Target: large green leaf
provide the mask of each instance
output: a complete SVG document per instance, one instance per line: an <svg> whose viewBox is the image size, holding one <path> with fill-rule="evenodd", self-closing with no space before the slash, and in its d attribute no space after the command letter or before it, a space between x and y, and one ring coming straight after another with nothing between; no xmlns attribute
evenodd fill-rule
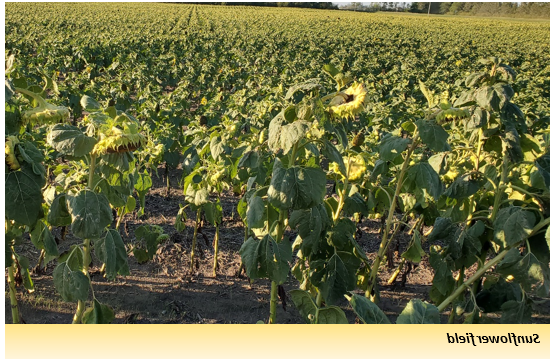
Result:
<svg viewBox="0 0 552 360"><path fill-rule="evenodd" d="M336 306L328 306L320 309L318 315L318 319L317 324L349 324L345 314L342 309Z"/></svg>
<svg viewBox="0 0 552 360"><path fill-rule="evenodd" d="M53 276L54 285L64 301L69 302L85 301L88 297L89 285L89 278L82 272L83 264L83 253L79 246L74 246L66 261L62 262L54 269Z"/></svg>
<svg viewBox="0 0 552 360"><path fill-rule="evenodd" d="M259 241L251 237L244 243L240 249L240 253L248 275L251 279L268 278L276 283L281 284L285 282L290 269L289 264L292 258L291 244L286 238L278 244L270 235L266 235Z"/></svg>
<svg viewBox="0 0 552 360"><path fill-rule="evenodd" d="M94 299L93 307L86 309L83 315L82 322L84 324L110 324L115 318L113 310L108 306L100 303L98 300Z"/></svg>
<svg viewBox="0 0 552 360"><path fill-rule="evenodd" d="M35 291L34 286L32 279L30 275L30 265L29 261L26 257L16 254L15 255L15 256L19 265L20 274L24 287L27 291L31 292Z"/></svg>
<svg viewBox="0 0 552 360"><path fill-rule="evenodd" d="M220 200L220 198L217 198L216 202L209 202L203 206L203 208L206 220L213 225L219 225L222 223L223 211L222 206Z"/></svg>
<svg viewBox="0 0 552 360"><path fill-rule="evenodd" d="M101 105L94 99L88 95L84 95L80 100L80 104L85 111L92 112L97 111L101 109Z"/></svg>
<svg viewBox="0 0 552 360"><path fill-rule="evenodd" d="M349 248L352 242L353 236L355 234L356 228L355 224L348 218L341 218L336 221L335 225L328 231L328 243L333 246L338 250L345 250Z"/></svg>
<svg viewBox="0 0 552 360"><path fill-rule="evenodd" d="M350 304L357 315L364 324L390 324L389 320L382 310L375 304L366 298L366 297L353 294L349 299Z"/></svg>
<svg viewBox="0 0 552 360"><path fill-rule="evenodd" d="M386 135L381 141L379 145L379 149L380 159L386 161L392 161L404 151L408 146L408 144L412 141L408 138L403 138L392 135Z"/></svg>
<svg viewBox="0 0 552 360"><path fill-rule="evenodd" d="M424 189L436 200L440 197L442 193L443 187L438 174L434 170L429 163L425 162L421 162L412 166L407 173L407 179L404 183L409 183L410 188L420 188Z"/></svg>
<svg viewBox="0 0 552 360"><path fill-rule="evenodd" d="M54 256L58 256L59 254L56 241L49 228L45 225L43 221L38 221L35 226L31 232L31 240L35 246L39 249L44 249L47 255Z"/></svg>
<svg viewBox="0 0 552 360"><path fill-rule="evenodd" d="M502 324L528 324L532 323L531 318L532 309L531 305L524 301L519 302L517 301L511 300L504 303L501 308L503 312L502 316L500 320Z"/></svg>
<svg viewBox="0 0 552 360"><path fill-rule="evenodd" d="M509 207L500 210L494 222L494 241L496 242L505 248L513 246L527 239L535 224L535 217L533 213L518 207Z"/></svg>
<svg viewBox="0 0 552 360"><path fill-rule="evenodd" d="M203 187L196 188L193 184L189 184L186 189L185 196L185 200L189 203L199 207L208 203L209 199L209 193L207 189Z"/></svg>
<svg viewBox="0 0 552 360"><path fill-rule="evenodd" d="M108 201L105 195L95 193L89 190L81 190L76 195L68 194L66 196L68 210L72 217L72 221L71 230L74 235L83 239L96 239L100 237L104 230L112 221L112 212Z"/></svg>
<svg viewBox="0 0 552 360"><path fill-rule="evenodd" d="M96 144L96 139L85 135L83 131L76 127L68 124L55 124L50 130L47 136L47 143L61 154L77 157L81 157L90 153Z"/></svg>
<svg viewBox="0 0 552 360"><path fill-rule="evenodd" d="M247 223L250 228L261 228L264 226L266 218L265 213L265 203L262 198L255 193L249 200L246 215Z"/></svg>
<svg viewBox="0 0 552 360"><path fill-rule="evenodd" d="M549 296L549 292L550 272L548 264L542 264L533 253L528 252L522 256L517 248L512 248L497 267L497 271L505 277L512 276L517 283L519 283L525 292L535 293L540 296Z"/></svg>
<svg viewBox="0 0 552 360"><path fill-rule="evenodd" d="M65 194L60 194L54 198L50 207L48 215L48 222L53 226L67 226L71 224L72 220L71 216L68 211L67 206Z"/></svg>
<svg viewBox="0 0 552 360"><path fill-rule="evenodd" d="M326 157L331 161L336 163L338 166L339 171L343 174L346 174L346 168L343 159L342 155L340 153L332 143L326 140L325 142L324 140L324 146L322 149L322 154Z"/></svg>
<svg viewBox="0 0 552 360"><path fill-rule="evenodd" d="M299 235L302 240L302 244L301 249L304 256L308 257L312 253L318 252L321 242L325 240L323 235L325 231L330 224L330 220L323 205L320 204L308 210L296 210L292 212L289 222L289 224L292 229L297 228Z"/></svg>
<svg viewBox="0 0 552 360"><path fill-rule="evenodd" d="M114 280L118 274L123 275L130 275L127 259L127 253L122 239L118 231L111 229L107 231L107 232L105 237L95 241L94 246L97 257L101 262L105 264L105 271L106 277L110 280Z"/></svg>
<svg viewBox="0 0 552 360"><path fill-rule="evenodd" d="M211 156L212 154L214 161L218 161L221 155L222 154L228 152L229 150L228 146L226 145L226 141L224 140L219 136L215 136L211 139L210 144Z"/></svg>
<svg viewBox="0 0 552 360"><path fill-rule="evenodd" d="M285 210L290 209L306 209L321 203L326 192L326 177L324 171L318 167L304 167L294 166L288 169L285 168L280 160L276 158L273 169L273 174L268 192L268 200L277 208Z"/></svg>
<svg viewBox="0 0 552 360"><path fill-rule="evenodd" d="M507 281L501 277L494 278L490 277L485 279L483 290L476 295L477 306L485 313L492 312L496 312L501 310L501 306L506 302L511 300L520 301L522 298L522 292L519 284Z"/></svg>
<svg viewBox="0 0 552 360"><path fill-rule="evenodd" d="M418 230L415 230L414 233L413 238L409 247L406 251L402 253L401 257L402 257L414 263L418 263L421 261L421 257L426 255L421 246L421 236Z"/></svg>
<svg viewBox="0 0 552 360"><path fill-rule="evenodd" d="M356 271L361 261L353 255L341 252L337 252L327 261L325 268L325 279L318 285L323 297L327 304L334 304L341 300L346 293L355 289L356 285Z"/></svg>
<svg viewBox="0 0 552 360"><path fill-rule="evenodd" d="M419 120L416 123L421 140L432 150L437 152L441 152L450 149L449 145L447 143L448 133L439 125L435 121Z"/></svg>
<svg viewBox="0 0 552 360"><path fill-rule="evenodd" d="M439 303L447 296L451 294L454 289L455 281L452 275L452 272L446 261L440 253L436 251L431 246L430 251L429 261L435 273L432 282L432 288L433 292L429 292L431 297L434 302Z"/></svg>
<svg viewBox="0 0 552 360"><path fill-rule="evenodd" d="M271 150L276 151L280 149L286 154L292 149L294 145L299 143L299 142L306 134L309 128L309 123L302 120L295 121L289 124L283 125L285 120L284 114L282 112L271 121L269 126L268 143Z"/></svg>
<svg viewBox="0 0 552 360"><path fill-rule="evenodd" d="M407 305L401 313L397 319L397 324L439 324L440 320L439 311L437 307L431 304L422 301L418 299L412 299Z"/></svg>
<svg viewBox="0 0 552 360"><path fill-rule="evenodd" d="M449 186L443 194L444 195L450 198L456 199L460 199L467 198L476 193L487 182L486 178L482 176L478 173L477 174L471 173L473 174L468 174L457 177L453 183Z"/></svg>
<svg viewBox="0 0 552 360"><path fill-rule="evenodd" d="M310 294L303 290L297 289L293 289L289 293L293 302L306 323L312 323L316 314L317 308Z"/></svg>
<svg viewBox="0 0 552 360"><path fill-rule="evenodd" d="M30 164L24 163L19 171L7 172L5 180L5 210L7 219L12 220L25 225L30 226L34 225L38 219L42 217L43 211L41 205L43 201L42 188L45 184L45 180L44 176L35 174Z"/></svg>

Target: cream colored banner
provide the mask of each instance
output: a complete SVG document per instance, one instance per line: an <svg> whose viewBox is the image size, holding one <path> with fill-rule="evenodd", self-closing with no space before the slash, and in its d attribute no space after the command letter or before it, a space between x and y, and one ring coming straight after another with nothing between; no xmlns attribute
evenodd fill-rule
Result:
<svg viewBox="0 0 552 360"><path fill-rule="evenodd" d="M550 359L550 325L149 325L11 325L5 325L5 358L84 359L124 358L143 359L206 358L309 359L313 358L322 359L342 358L353 359L369 358L456 359Z"/></svg>

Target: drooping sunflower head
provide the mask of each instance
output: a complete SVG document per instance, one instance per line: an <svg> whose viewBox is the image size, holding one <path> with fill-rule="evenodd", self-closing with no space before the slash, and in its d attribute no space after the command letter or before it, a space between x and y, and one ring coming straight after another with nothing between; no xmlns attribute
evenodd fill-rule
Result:
<svg viewBox="0 0 552 360"><path fill-rule="evenodd" d="M21 167L16 157L15 152L15 145L19 143L19 140L14 136L9 136L6 138L5 147L5 159L6 163L12 171L13 170L17 170Z"/></svg>
<svg viewBox="0 0 552 360"><path fill-rule="evenodd" d="M437 115L436 118L437 123L440 124L447 121L462 119L470 117L470 113L467 109L463 109L451 107L445 110L441 110Z"/></svg>
<svg viewBox="0 0 552 360"><path fill-rule="evenodd" d="M131 122L122 123L122 129L118 126L114 126L100 135L100 139L93 149L93 154L97 155L101 155L115 153L121 153L133 151L146 144L147 140L143 135L139 133L138 125Z"/></svg>
<svg viewBox="0 0 552 360"><path fill-rule="evenodd" d="M342 118L352 118L359 113L364 110L367 92L364 84L353 83L350 87L343 91L336 94L329 103L329 111L337 117Z"/></svg>
<svg viewBox="0 0 552 360"><path fill-rule="evenodd" d="M69 109L63 106L57 106L43 101L38 107L28 110L23 113L21 117L24 124L30 123L33 124L57 123L65 121L69 118L70 114Z"/></svg>
<svg viewBox="0 0 552 360"><path fill-rule="evenodd" d="M343 159L345 166L346 171L348 175L348 181L354 181L358 180L362 178L366 171L366 164L364 159L359 153L358 155L349 157L345 156ZM346 176L339 169L337 163L332 163L329 165L329 169L334 172L341 175L342 179L345 179Z"/></svg>

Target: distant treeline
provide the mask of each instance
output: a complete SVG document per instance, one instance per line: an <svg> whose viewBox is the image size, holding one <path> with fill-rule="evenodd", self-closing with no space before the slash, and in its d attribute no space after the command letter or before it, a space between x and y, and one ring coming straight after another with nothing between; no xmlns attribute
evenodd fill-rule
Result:
<svg viewBox="0 0 552 360"><path fill-rule="evenodd" d="M239 6L282 7L290 7L320 9L335 9L365 12L375 12L379 11L398 12L424 13L454 15L514 17L539 18L550 18L550 2L503 2L374 2L368 3L356 2L352 2L345 5L337 5L330 2L186 2L185 4L197 4Z"/></svg>
<svg viewBox="0 0 552 360"><path fill-rule="evenodd" d="M383 11L424 13L454 15L483 16L516 17L537 18L550 18L550 2L442 2L373 2L367 5L360 2L353 2L346 5L340 6L341 10L348 10L370 12Z"/></svg>
<svg viewBox="0 0 552 360"><path fill-rule="evenodd" d="M330 2L186 2L189 4L201 4L216 5L239 6L255 6L278 7L295 7L300 8L323 9L338 9L338 6Z"/></svg>

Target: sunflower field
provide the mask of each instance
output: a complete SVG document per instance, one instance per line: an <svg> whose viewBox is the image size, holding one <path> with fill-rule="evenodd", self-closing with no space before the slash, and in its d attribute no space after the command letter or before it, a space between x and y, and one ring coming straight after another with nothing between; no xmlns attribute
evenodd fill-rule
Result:
<svg viewBox="0 0 552 360"><path fill-rule="evenodd" d="M549 323L550 223L550 22L327 10L152 3L5 3L5 214L6 318L16 323L364 323Z"/></svg>

